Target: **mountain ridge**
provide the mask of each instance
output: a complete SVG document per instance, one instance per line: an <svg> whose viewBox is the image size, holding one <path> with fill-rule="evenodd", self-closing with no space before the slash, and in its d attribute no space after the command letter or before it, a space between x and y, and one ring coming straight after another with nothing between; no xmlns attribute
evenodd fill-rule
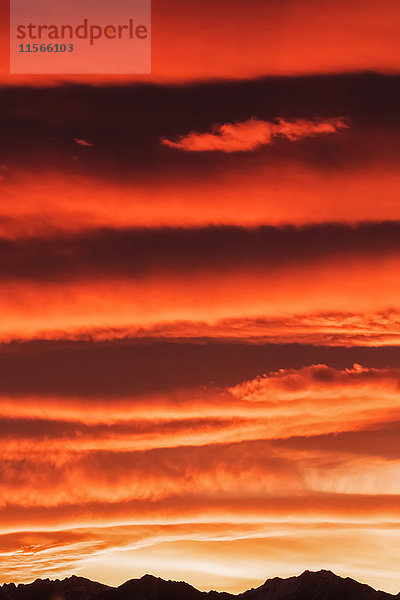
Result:
<svg viewBox="0 0 400 600"><path fill-rule="evenodd" d="M344 578L326 570L314 571L305 570L301 575L287 578L278 577L267 579L261 586L236 594L212 590L207 592L201 591L183 581L167 580L148 574L140 578L129 580L117 587L110 586L75 575L62 580L38 579L28 584L3 583L0 587L0 600L387 600L400 599L400 593L395 595L372 588L348 577Z"/></svg>

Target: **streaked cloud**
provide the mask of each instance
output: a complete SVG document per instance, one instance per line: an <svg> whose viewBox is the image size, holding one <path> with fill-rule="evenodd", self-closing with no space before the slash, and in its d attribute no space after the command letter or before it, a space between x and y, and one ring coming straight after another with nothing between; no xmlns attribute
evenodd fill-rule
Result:
<svg viewBox="0 0 400 600"><path fill-rule="evenodd" d="M245 577L267 577L265 561L253 563L259 550L276 557L268 566L274 576L281 563L281 554L293 548L284 566L293 570L296 565L321 560L329 567L343 555L338 540L347 540L351 546L342 566L345 572L353 556L361 556L367 537L371 548L382 547L385 565L393 548L383 542L390 539L396 546L400 533L398 470L400 465L398 390L400 386L400 369L372 369L357 365L343 370L320 365L295 369L283 369L225 388L203 389L181 395L179 404L173 394L160 403L125 404L120 422L111 422L109 406L105 407L98 423L85 417L95 415L94 404L86 413L75 398L74 420L59 421L49 410L46 398L36 398L34 406L48 416L38 419L19 416L0 420L1 445L0 468L2 574L12 570L24 581L43 574L66 575L73 571L98 579L102 563L112 564L117 552L121 579L127 568L143 569L147 560L166 568L164 549L174 549L174 554L214 552L218 573L224 574L224 554L250 559L241 574ZM183 564L192 578L195 562L184 560ZM231 438L215 440L216 431L230 432ZM234 590L243 585L228 575ZM142 446L126 446L126 441L136 439ZM114 398L112 415L116 416L118 400ZM188 420L186 408L198 417ZM169 565L175 578L177 562ZM171 416L169 421L160 419L162 412ZM28 575L25 569L26 560L32 564ZM153 435L154 447L144 437Z"/></svg>
<svg viewBox="0 0 400 600"><path fill-rule="evenodd" d="M355 225L323 224L319 225L251 228L238 227L101 229L73 234L49 232L45 235L0 240L0 308L6 317L0 327L3 340L40 338L55 339L146 337L242 337L243 341L264 342L342 345L396 343L396 312L391 308L399 303L400 291L396 276L400 265L399 223L386 222ZM176 327L175 336L170 333Z"/></svg>
<svg viewBox="0 0 400 600"><path fill-rule="evenodd" d="M324 567L397 592L400 539L400 313L400 239L398 102L400 78L395 74L399 36L393 32L399 5L393 0L328 0L324 4L299 0L265 1L239 0L205 3L179 0L173 11L170 2L155 0L153 73L145 81L79 77L80 85L54 85L54 79L6 77L19 85L2 89L0 178L2 198L0 216L0 580L22 580L78 574L116 584L147 572L200 585L239 592L271 577ZM251 31L247 45L237 39Z"/></svg>
<svg viewBox="0 0 400 600"><path fill-rule="evenodd" d="M273 344L296 344L319 346L341 347L362 346L375 347L396 346L400 345L400 314L392 309L382 313L317 313L290 315L283 315L275 319L262 316L251 318L236 318L213 321L186 321L160 322L147 327L131 325L119 328L81 329L62 332L55 330L40 331L39 337L44 340L59 340L61 335L64 339L79 341L90 340L99 342L107 340L130 339L144 339L156 341L185 341L193 343L235 342L258 345Z"/></svg>

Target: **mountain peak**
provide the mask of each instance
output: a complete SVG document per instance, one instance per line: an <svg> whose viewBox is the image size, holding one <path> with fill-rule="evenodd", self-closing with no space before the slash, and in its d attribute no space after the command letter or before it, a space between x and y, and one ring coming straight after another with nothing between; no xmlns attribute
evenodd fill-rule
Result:
<svg viewBox="0 0 400 600"><path fill-rule="evenodd" d="M284 579L277 577L273 579L269 579L262 585L258 588L250 590L239 595L241 600L337 600L387 600L396 598L396 596L375 590L369 586L358 582L350 578L344 578L336 574L331 571L322 569L318 571L305 570L301 575Z"/></svg>
<svg viewBox="0 0 400 600"><path fill-rule="evenodd" d="M57 579L54 580L37 578L33 583L27 584L20 584L16 586L13 584L5 584L0 587L0 600L53 600L57 598L61 600L92 600L105 591L111 589L109 586L95 582L85 578L74 575L61 580Z"/></svg>
<svg viewBox="0 0 400 600"><path fill-rule="evenodd" d="M321 569L322 570L314 571L306 570L298 577L309 577L323 579L328 580L326 579L337 580L341 580L345 579L329 570Z"/></svg>

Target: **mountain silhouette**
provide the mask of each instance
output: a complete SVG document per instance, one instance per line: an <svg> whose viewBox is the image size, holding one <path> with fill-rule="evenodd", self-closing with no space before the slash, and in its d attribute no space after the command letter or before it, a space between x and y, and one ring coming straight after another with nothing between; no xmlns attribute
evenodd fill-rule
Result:
<svg viewBox="0 0 400 600"><path fill-rule="evenodd" d="M278 577L268 580L258 588L251 589L237 595L217 591L202 592L184 582L168 581L148 574L139 579L132 579L117 587L112 587L75 576L61 580L38 579L30 584L3 584L0 588L0 600L194 600L381 600L400 599L400 594L394 595L373 589L352 579L340 577L329 571L322 570L317 572L306 571L299 576L283 579Z"/></svg>
<svg viewBox="0 0 400 600"><path fill-rule="evenodd" d="M98 583L82 577L73 576L60 581L61 580L38 579L30 584L21 584L17 586L13 583L4 585L0 587L0 600L91 600L98 597L101 592L111 589L109 586Z"/></svg>

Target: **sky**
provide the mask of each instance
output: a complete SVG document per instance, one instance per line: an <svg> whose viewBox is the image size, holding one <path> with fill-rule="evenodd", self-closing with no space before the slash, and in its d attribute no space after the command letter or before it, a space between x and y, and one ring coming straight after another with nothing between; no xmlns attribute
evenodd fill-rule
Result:
<svg viewBox="0 0 400 600"><path fill-rule="evenodd" d="M394 0L213 0L153 0L151 76L40 76L8 75L7 7L2 6L0 61L0 315L0 582L30 582L39 577L61 578L75 574L113 585L147 573L188 582L199 588L240 592L275 576L288 577L309 570L328 569L390 592L399 593L400 525L400 237L398 3Z"/></svg>

